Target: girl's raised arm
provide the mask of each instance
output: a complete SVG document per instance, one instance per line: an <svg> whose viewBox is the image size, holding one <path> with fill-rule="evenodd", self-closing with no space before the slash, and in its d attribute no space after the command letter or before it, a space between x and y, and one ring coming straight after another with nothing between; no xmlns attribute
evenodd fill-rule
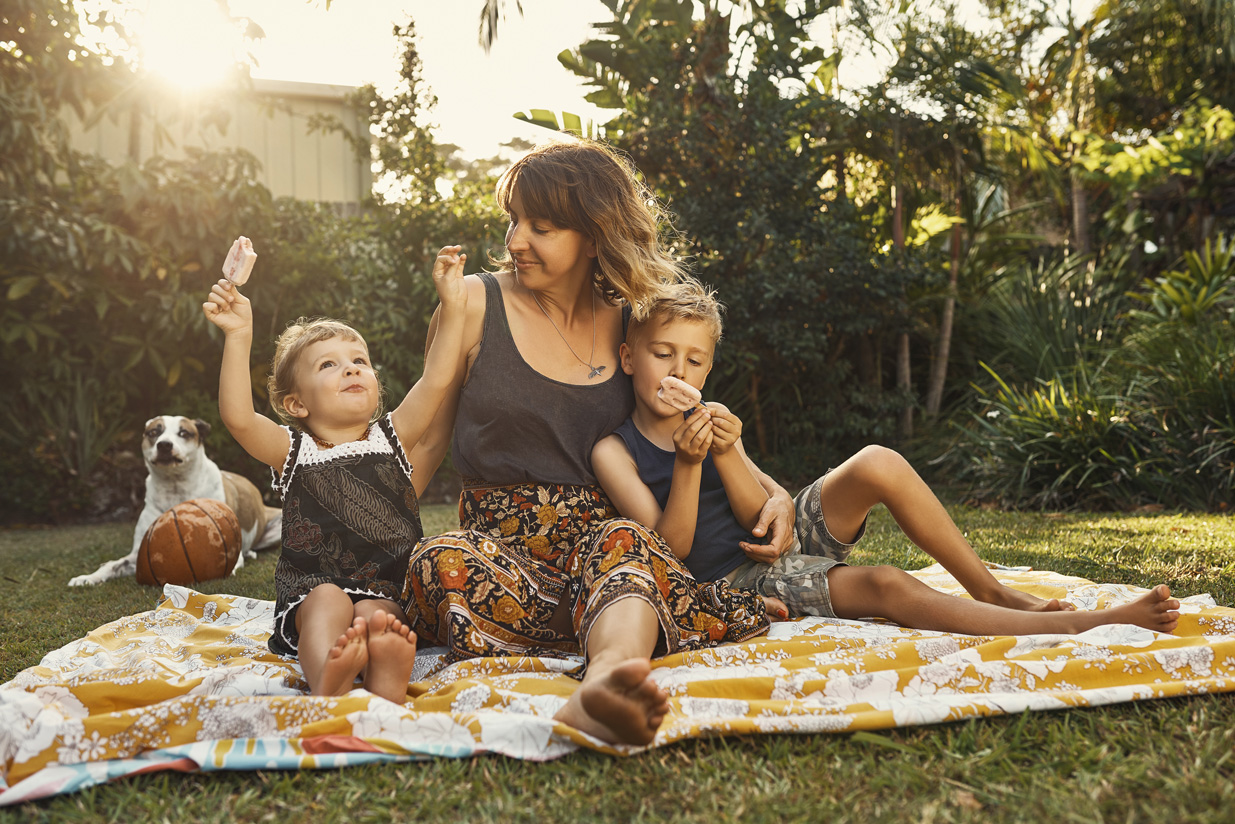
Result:
<svg viewBox="0 0 1235 824"><path fill-rule="evenodd" d="M272 420L256 412L253 405L249 366L253 327L251 304L228 279L220 279L213 287L203 307L205 316L225 333L225 341L220 373L219 408L223 422L236 441L253 457L281 472L291 444L286 431Z"/></svg>

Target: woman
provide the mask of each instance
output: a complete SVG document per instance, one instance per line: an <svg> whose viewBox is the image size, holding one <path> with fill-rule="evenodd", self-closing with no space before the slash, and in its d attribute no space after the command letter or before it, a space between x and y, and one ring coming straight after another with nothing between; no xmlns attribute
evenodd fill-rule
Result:
<svg viewBox="0 0 1235 824"><path fill-rule="evenodd" d="M755 636L768 627L764 599L717 584L698 585L655 535L632 521L621 521L597 486L589 461L591 446L618 426L634 407L630 382L617 366L627 312L641 313L662 284L680 277L680 265L661 246L656 202L637 182L632 168L601 143L578 142L541 146L513 166L498 184L498 202L511 219L499 273L467 277L468 299L462 377L412 456L418 493L442 461L452 427L454 464L465 480L459 509L463 530L423 541L413 554L402 600L418 637L448 645L452 659L484 655L585 653L588 664L581 686L555 718L608 742L650 743L668 708L666 695L650 677L650 657ZM772 544L750 551L770 560L787 548L793 508L785 491L760 472L759 477L772 496L755 534L771 529Z"/></svg>

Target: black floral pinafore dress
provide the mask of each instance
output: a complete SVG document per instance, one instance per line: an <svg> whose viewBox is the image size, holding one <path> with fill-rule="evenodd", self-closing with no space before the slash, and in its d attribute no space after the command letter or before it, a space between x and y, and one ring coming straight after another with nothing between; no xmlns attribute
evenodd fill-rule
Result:
<svg viewBox="0 0 1235 824"><path fill-rule="evenodd" d="M269 641L270 650L281 655L296 655L298 647L295 613L304 599L318 585L329 583L338 586L356 601L377 598L398 602L405 580L411 550L423 536L417 496L410 480L411 466L387 415L373 424L364 439L322 449L311 436L289 428L291 446L283 471L275 475L273 486L283 499L282 548L275 572L276 598L274 630Z"/></svg>

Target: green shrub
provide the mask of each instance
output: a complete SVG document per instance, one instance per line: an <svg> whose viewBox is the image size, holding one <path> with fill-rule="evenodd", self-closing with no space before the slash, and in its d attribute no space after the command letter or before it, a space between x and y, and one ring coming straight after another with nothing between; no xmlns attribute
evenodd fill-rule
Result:
<svg viewBox="0 0 1235 824"><path fill-rule="evenodd" d="M1133 508L1146 505L1227 512L1235 503L1235 333L1230 320L1235 294L1229 287L1235 275L1235 258L1222 240L1186 258L1186 267L1145 283L1145 291L1131 296L1149 308L1127 312L1103 328L1113 332L1101 346L1068 328L1078 321L1066 309L1037 311L1045 323L1025 323L1009 328L1054 350L1042 358L1059 366L1050 378L1027 381L1016 371L1026 367L1025 358L1011 358L1013 379L984 364L994 385L975 387L979 407L964 425L960 444L949 453L949 461L978 497L996 500L1005 506L1039 508ZM1077 301L1057 288L1029 289L1017 285L1018 301L1038 294L1041 303ZM1013 317L1012 310L996 308L992 314ZM1028 356L1029 346L1014 350Z"/></svg>

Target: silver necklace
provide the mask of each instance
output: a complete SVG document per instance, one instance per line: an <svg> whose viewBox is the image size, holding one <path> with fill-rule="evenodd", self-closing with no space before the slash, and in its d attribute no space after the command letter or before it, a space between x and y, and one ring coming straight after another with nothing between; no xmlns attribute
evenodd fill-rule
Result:
<svg viewBox="0 0 1235 824"><path fill-rule="evenodd" d="M582 364L588 367L589 371L587 378L591 379L597 377L606 369L605 365L593 366L592 360L595 354L596 333L595 292L593 288L592 297L593 332L591 353L586 361L580 357L544 308L534 290L529 290L537 305L576 359Z"/></svg>

